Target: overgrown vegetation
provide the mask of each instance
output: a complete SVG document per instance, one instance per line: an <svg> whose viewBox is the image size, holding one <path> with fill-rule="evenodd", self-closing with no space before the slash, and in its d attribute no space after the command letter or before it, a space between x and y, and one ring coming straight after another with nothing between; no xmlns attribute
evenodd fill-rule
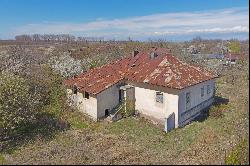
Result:
<svg viewBox="0 0 250 166"><path fill-rule="evenodd" d="M119 112L123 118L130 117L130 116L134 115L135 111L135 105L134 107L133 101L127 99L125 102L125 100L121 103L121 107Z"/></svg>
<svg viewBox="0 0 250 166"><path fill-rule="evenodd" d="M70 43L62 43L54 46L53 42L37 46L33 43L19 46L5 44L0 47L0 114L0 136L4 135L0 141L0 164L249 164L248 152L249 112L249 100L248 96L249 82L248 60L244 59L234 66L224 68L219 60L207 61L197 60L188 52L182 52L183 48L191 48L202 53L219 53L223 47L218 44L222 41L210 40L206 41L198 38L189 42L136 42ZM186 61L210 67L215 71L220 70L221 76L217 81L217 88L214 106L209 111L209 117L200 122L194 122L189 125L166 134L161 129L144 119L129 116L135 111L130 108L123 112L124 119L114 123L100 122L93 122L81 113L74 110L68 106L62 81L66 78L90 68L96 67L128 55L135 49L142 50L149 50L152 46L170 48L173 54ZM248 53L248 41L240 42L240 53ZM211 65L207 62L220 64ZM13 117L18 117L13 122Z"/></svg>
<svg viewBox="0 0 250 166"><path fill-rule="evenodd" d="M31 91L27 81L19 76L9 73L1 73L0 76L0 127L1 133L0 138L3 139L5 138L14 130L22 124L27 123L33 119L37 108L39 103L37 96L32 92Z"/></svg>
<svg viewBox="0 0 250 166"><path fill-rule="evenodd" d="M221 104L219 105L215 105L211 107L209 111L209 115L212 117L219 118L223 116L226 111L229 111L230 107L229 105L225 104Z"/></svg>

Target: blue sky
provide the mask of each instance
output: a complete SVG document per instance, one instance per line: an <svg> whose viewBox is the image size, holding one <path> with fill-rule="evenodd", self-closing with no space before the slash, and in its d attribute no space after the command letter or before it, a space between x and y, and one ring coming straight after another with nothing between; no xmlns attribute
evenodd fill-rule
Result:
<svg viewBox="0 0 250 166"><path fill-rule="evenodd" d="M130 35L131 39L142 40L162 38L169 40L188 40L193 37L198 36L209 38L237 38L244 39L248 38L249 30L249 13L248 0L154 0L0 0L0 38L5 39L12 38L16 35L20 34L49 33L53 33L57 34L66 33L72 34L78 36L99 37L103 37L107 39L127 39Z"/></svg>

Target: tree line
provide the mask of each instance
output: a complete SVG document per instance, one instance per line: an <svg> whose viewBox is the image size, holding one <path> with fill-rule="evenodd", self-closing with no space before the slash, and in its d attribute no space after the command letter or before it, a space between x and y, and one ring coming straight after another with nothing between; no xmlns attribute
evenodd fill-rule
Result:
<svg viewBox="0 0 250 166"><path fill-rule="evenodd" d="M18 41L37 41L35 42L42 41L46 41L63 42L72 42L76 41L80 42L93 41L104 41L104 38L102 37L80 37L82 36L77 37L73 35L67 34L30 34L32 35L22 34L24 35L19 35L15 36L15 40Z"/></svg>

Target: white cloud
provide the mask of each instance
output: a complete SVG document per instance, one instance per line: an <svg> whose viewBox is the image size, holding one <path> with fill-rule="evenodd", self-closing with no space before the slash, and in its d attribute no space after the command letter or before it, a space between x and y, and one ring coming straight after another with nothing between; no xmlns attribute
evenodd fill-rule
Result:
<svg viewBox="0 0 250 166"><path fill-rule="evenodd" d="M84 23L53 23L49 22L28 24L21 27L16 27L14 35L18 34L43 33L66 33L82 35L89 36L100 36L109 38L112 37L117 36L121 38L130 36L135 38L145 36L170 35L174 35L204 33L221 33L244 32L249 33L249 8L229 8L230 9L193 12L165 13L136 17L122 19L106 20L99 18L92 22Z"/></svg>

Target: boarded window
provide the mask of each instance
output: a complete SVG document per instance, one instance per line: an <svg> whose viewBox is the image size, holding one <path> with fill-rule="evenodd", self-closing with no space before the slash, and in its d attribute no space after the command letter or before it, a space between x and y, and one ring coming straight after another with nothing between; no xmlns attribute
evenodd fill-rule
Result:
<svg viewBox="0 0 250 166"><path fill-rule="evenodd" d="M211 92L210 85L207 85L207 94L210 94Z"/></svg>
<svg viewBox="0 0 250 166"><path fill-rule="evenodd" d="M190 92L187 92L186 95L186 107L189 108L191 104L191 96Z"/></svg>
<svg viewBox="0 0 250 166"><path fill-rule="evenodd" d="M85 98L89 99L89 93L87 92L83 93L85 94L84 97Z"/></svg>
<svg viewBox="0 0 250 166"><path fill-rule="evenodd" d="M156 102L161 103L163 103L163 93L161 92L156 92Z"/></svg>
<svg viewBox="0 0 250 166"><path fill-rule="evenodd" d="M205 96L204 95L204 85L201 89L201 97Z"/></svg>

